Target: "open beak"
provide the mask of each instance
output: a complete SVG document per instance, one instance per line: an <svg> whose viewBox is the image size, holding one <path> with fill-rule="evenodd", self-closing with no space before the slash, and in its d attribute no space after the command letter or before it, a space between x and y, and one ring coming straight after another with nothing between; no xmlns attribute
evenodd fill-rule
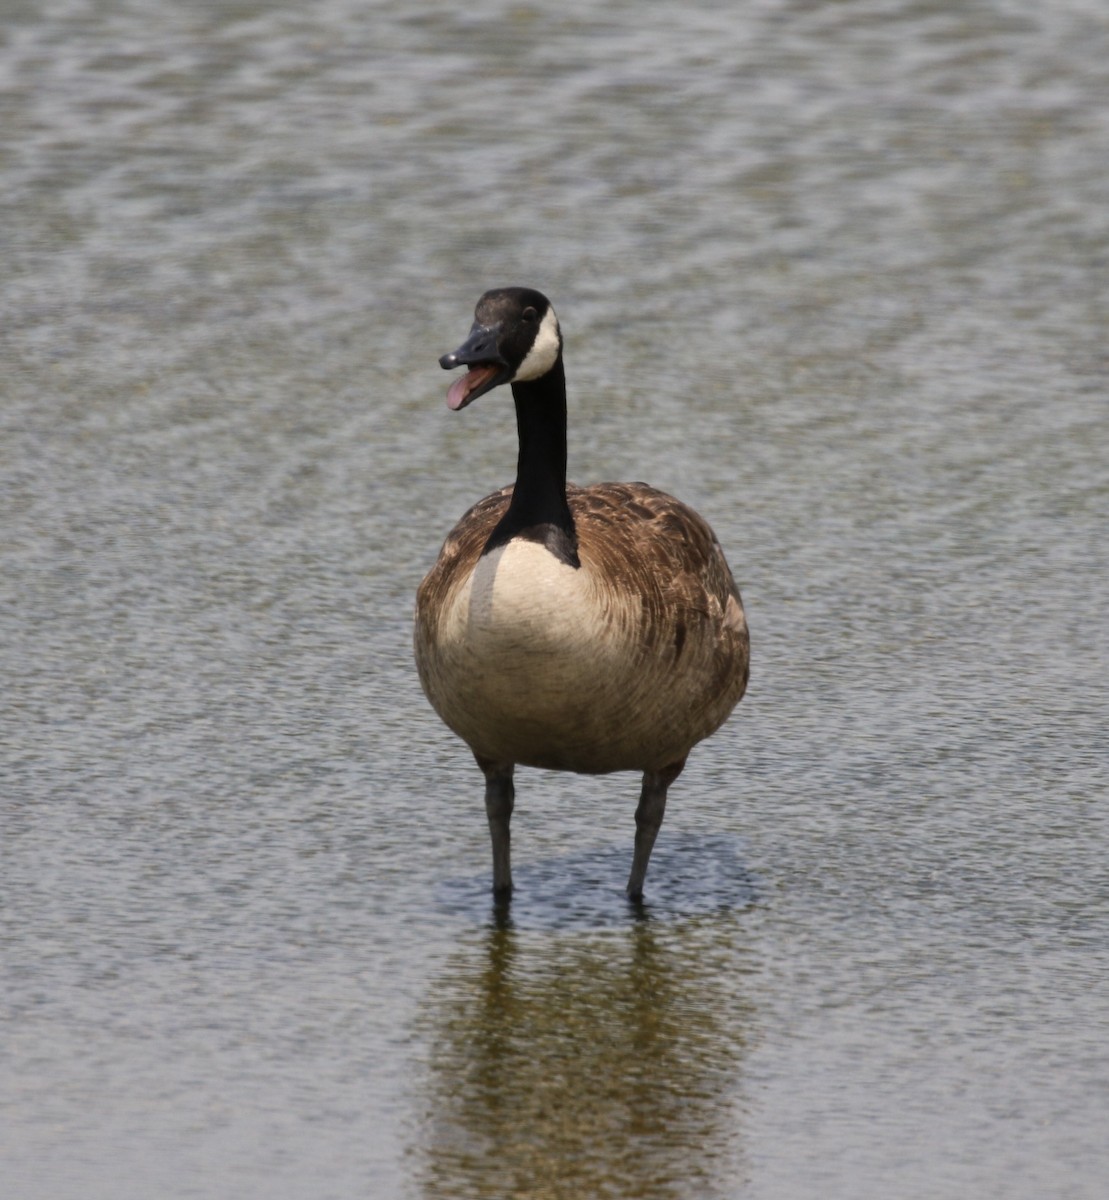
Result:
<svg viewBox="0 0 1109 1200"><path fill-rule="evenodd" d="M470 367L467 373L452 383L447 394L447 406L453 410L460 410L484 393L510 379L511 369L500 354L498 347L499 326L488 327L475 323L466 341L456 350L441 357L439 361L442 368L450 370L460 366Z"/></svg>

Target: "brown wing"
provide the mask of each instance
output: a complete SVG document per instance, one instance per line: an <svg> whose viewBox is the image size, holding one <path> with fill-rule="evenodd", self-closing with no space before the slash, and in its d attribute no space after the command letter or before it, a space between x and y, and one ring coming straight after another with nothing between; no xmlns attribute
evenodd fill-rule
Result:
<svg viewBox="0 0 1109 1200"><path fill-rule="evenodd" d="M715 682L707 688L707 694L730 694L729 708L742 696L748 678L749 640L740 594L712 528L694 509L645 483L608 483L581 488L570 485L566 491L578 530L579 550L584 564L628 597L637 597L643 613L639 623L646 651L657 654L672 644L675 664L692 655L710 663Z"/></svg>

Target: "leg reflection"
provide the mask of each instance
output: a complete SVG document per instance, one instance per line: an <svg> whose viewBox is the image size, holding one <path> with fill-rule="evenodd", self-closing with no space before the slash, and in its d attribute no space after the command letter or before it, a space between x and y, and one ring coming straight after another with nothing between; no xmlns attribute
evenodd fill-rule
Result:
<svg viewBox="0 0 1109 1200"><path fill-rule="evenodd" d="M428 1199L632 1196L639 1200L733 1195L741 1146L733 1105L752 1010L735 993L735 975L725 968L741 929L734 921L663 928L649 921L601 934L518 934L496 910L483 947L458 955L425 1008L434 1050L429 1072L423 1149L423 1193Z"/></svg>

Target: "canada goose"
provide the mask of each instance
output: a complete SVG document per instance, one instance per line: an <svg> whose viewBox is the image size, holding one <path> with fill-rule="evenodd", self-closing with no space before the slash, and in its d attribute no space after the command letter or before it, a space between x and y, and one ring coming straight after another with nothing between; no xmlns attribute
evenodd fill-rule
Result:
<svg viewBox="0 0 1109 1200"><path fill-rule="evenodd" d="M486 779L485 800L492 840L494 893L503 898L511 893L509 824L514 802L515 764L594 774L634 769L643 773L628 897L640 899L650 854L663 817L668 787L679 776L691 747L717 730L743 695L748 678L749 638L741 598L712 529L693 509L644 483L601 483L582 488L566 482L566 394L560 326L548 298L533 289L514 287L488 291L479 299L470 335L458 349L440 358L442 368L469 367L447 390L447 407L458 411L497 386L511 382L520 440L516 483L478 501L455 526L416 594L415 654L423 690L445 724L467 743Z"/></svg>

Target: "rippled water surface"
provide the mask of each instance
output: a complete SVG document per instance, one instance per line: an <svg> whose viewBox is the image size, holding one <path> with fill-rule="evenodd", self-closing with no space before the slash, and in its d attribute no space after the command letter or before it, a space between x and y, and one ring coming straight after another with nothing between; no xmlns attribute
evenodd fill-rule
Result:
<svg viewBox="0 0 1109 1200"><path fill-rule="evenodd" d="M219 1197L453 1200L472 1198L1101 1198L1109 1175L1109 818L1106 814L1109 551L1109 18L1087 0L692 3L220 4L60 0L6 6L0 34L0 655L3 663L0 906L0 1174L17 1200ZM733 720L695 755L673 793L640 913L623 902L637 780L521 772L514 828L519 892L509 917L492 911L480 775L423 701L409 654L411 597L448 527L471 501L512 478L515 429L502 393L452 415L436 357L459 342L482 289L516 281L544 288L558 306L567 340L572 478L643 478L696 504L726 544L753 627L753 686Z"/></svg>

